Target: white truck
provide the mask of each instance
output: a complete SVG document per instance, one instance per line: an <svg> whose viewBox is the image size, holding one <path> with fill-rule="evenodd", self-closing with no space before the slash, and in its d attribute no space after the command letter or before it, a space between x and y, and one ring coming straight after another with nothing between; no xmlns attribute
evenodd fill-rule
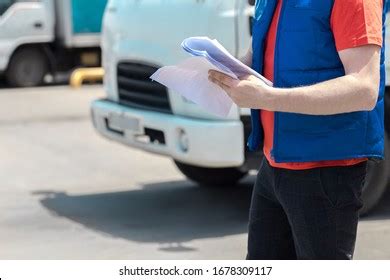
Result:
<svg viewBox="0 0 390 280"><path fill-rule="evenodd" d="M242 0L182 0L160 1L153 0L133 1L110 0L107 6L103 23L102 45L105 74L104 86L107 95L106 99L94 101L91 109L94 126L100 134L110 139L132 147L172 158L179 169L189 178L205 186L223 186L235 184L250 171L258 168L262 157L262 152L250 153L246 148L246 141L251 127L249 110L235 107L227 118L223 119L208 114L186 99L149 79L152 73L161 66L175 64L188 56L180 47L180 43L184 38L192 36L206 36L217 39L233 54L238 57L243 56L248 49L251 40L251 20L254 10L254 1ZM387 186L389 165L389 160L378 163L369 163L369 174L364 191L364 198L366 205L363 212L367 212L377 203ZM387 134L390 119L387 114Z"/></svg>
<svg viewBox="0 0 390 280"><path fill-rule="evenodd" d="M0 71L5 77L9 85L22 87L39 85L43 82L46 75L70 70L78 66L101 66L100 34L102 19L107 0L96 0L92 1L84 0L0 0Z"/></svg>

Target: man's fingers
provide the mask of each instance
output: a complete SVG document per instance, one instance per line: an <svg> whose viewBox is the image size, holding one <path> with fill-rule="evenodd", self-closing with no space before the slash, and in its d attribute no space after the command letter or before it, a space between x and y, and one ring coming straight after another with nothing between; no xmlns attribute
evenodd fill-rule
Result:
<svg viewBox="0 0 390 280"><path fill-rule="evenodd" d="M209 80L226 91L228 89L230 89L230 87L226 85L219 80L215 79L211 77L209 77Z"/></svg>
<svg viewBox="0 0 390 280"><path fill-rule="evenodd" d="M209 81L210 81L215 84L221 87L223 86L227 86L225 85L221 82L221 81L217 79L212 77L213 76L210 76L208 77Z"/></svg>
<svg viewBox="0 0 390 280"><path fill-rule="evenodd" d="M235 79L234 79L229 76L225 74L214 70L210 70L209 73L209 79L212 81L217 81L221 84L223 84L229 87L233 87L236 83Z"/></svg>
<svg viewBox="0 0 390 280"><path fill-rule="evenodd" d="M220 87L224 90L229 97L231 97L231 93L230 92L231 88L227 86L222 84Z"/></svg>
<svg viewBox="0 0 390 280"><path fill-rule="evenodd" d="M209 80L214 83L220 87L230 96L230 93L231 87L228 86L222 83L218 80L214 79L210 77L209 76Z"/></svg>
<svg viewBox="0 0 390 280"><path fill-rule="evenodd" d="M240 80L246 80L255 82L258 81L258 78L253 75L247 75L241 78L243 79Z"/></svg>

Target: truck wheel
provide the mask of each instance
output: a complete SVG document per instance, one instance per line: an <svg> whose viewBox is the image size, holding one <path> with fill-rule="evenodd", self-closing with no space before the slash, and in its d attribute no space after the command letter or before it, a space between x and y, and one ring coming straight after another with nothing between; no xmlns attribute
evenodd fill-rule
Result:
<svg viewBox="0 0 390 280"><path fill-rule="evenodd" d="M6 78L7 82L10 86L19 87L30 87L37 86L42 84L45 76L49 70L49 65L48 60L46 56L39 48L35 47L26 47L18 50L14 53L11 59L6 72Z"/></svg>
<svg viewBox="0 0 390 280"><path fill-rule="evenodd" d="M228 186L232 186L236 185L238 181L248 174L245 172L241 171L237 168L207 168L190 165L176 161L174 161L179 170L189 179L198 183L203 186L213 187Z"/></svg>
<svg viewBox="0 0 390 280"><path fill-rule="evenodd" d="M365 185L363 189L362 198L364 202L364 205L360 212L361 215L365 215L375 207L380 200L386 190L388 183L389 174L390 166L390 144L387 136L385 147L386 160L377 163L370 161L368 165L368 171Z"/></svg>

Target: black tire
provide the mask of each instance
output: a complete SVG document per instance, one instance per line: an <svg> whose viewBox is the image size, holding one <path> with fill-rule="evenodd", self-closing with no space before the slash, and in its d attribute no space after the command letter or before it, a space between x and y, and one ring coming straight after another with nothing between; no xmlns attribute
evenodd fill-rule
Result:
<svg viewBox="0 0 390 280"><path fill-rule="evenodd" d="M9 85L15 87L32 87L41 85L43 83L45 75L49 72L49 65L47 57L41 49L37 47L23 47L15 52L11 58L6 73L6 80Z"/></svg>
<svg viewBox="0 0 390 280"><path fill-rule="evenodd" d="M369 162L367 175L365 185L363 189L362 198L364 202L364 205L360 212L361 215L365 215L369 213L377 204L380 200L387 188L388 184L390 165L390 146L389 139L387 136L385 147L386 160L376 163L372 161Z"/></svg>
<svg viewBox="0 0 390 280"><path fill-rule="evenodd" d="M230 186L235 186L238 182L241 179L247 175L247 172L240 171L238 168L207 168L190 165L176 161L174 161L179 170L189 179L203 186L213 187Z"/></svg>

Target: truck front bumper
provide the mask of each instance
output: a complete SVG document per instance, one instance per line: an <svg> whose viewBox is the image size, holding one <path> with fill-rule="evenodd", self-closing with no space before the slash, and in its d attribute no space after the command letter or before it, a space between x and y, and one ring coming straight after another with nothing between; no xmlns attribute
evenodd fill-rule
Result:
<svg viewBox="0 0 390 280"><path fill-rule="evenodd" d="M195 119L186 117L130 108L108 100L97 100L92 105L91 112L94 125L97 131L104 136L110 139L132 147L144 150L153 153L168 156L178 161L188 164L204 167L216 168L229 167L238 167L242 166L245 160L244 129L243 123L239 120L220 121Z"/></svg>

